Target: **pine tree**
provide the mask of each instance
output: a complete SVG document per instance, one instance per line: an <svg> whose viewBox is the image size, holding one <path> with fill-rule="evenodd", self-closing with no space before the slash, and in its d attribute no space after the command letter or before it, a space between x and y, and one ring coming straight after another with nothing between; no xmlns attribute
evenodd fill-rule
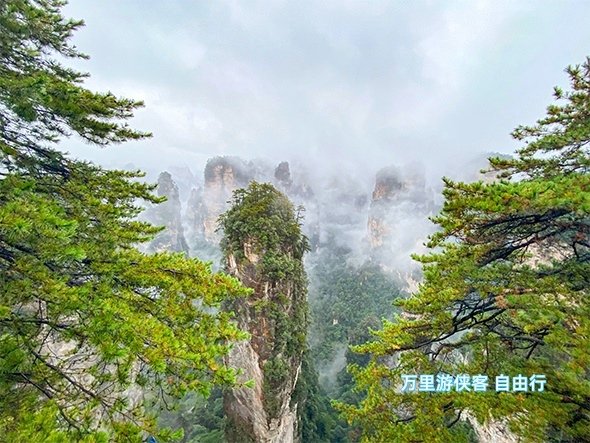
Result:
<svg viewBox="0 0 590 443"><path fill-rule="evenodd" d="M547 115L532 126L518 127L512 135L525 145L510 159L491 158L491 169L498 178L491 183L457 183L445 178L445 202L441 213L434 220L441 228L429 241L430 253L416 258L423 264L424 280L417 293L400 303L405 313L376 332L374 340L358 347L357 351L371 355L371 362L366 368L352 367L358 388L367 394L359 406L339 405L346 417L364 428L364 441L393 441L456 442L469 440L461 420L467 412L479 421L506 420L511 430L527 441L590 441L590 301L589 297L590 259L590 58L583 65L567 68L572 90L555 89L556 103L547 107ZM486 392L400 392L402 374L486 374L491 384ZM494 377L504 374L510 376L544 374L547 380L544 392L494 392Z"/></svg>
<svg viewBox="0 0 590 443"><path fill-rule="evenodd" d="M141 441L146 431L167 439L171 434L155 429L154 420L143 411L141 391L150 390L158 396L182 394L190 390L207 393L212 385L234 383L234 372L220 363L220 357L228 352L231 341L245 337L232 322L228 313L215 309L225 299L247 293L234 278L212 273L210 265L172 253L144 255L134 245L151 239L160 229L137 221L138 201L161 202L152 193L153 188L136 180L141 173L106 170L89 163L71 159L59 150L58 142L72 135L100 147L150 135L130 129L125 122L142 103L90 91L82 85L87 75L63 66L59 58L86 58L70 42L71 35L84 23L65 19L60 12L65 2L57 0L13 0L0 2L0 256L0 440L14 442Z"/></svg>

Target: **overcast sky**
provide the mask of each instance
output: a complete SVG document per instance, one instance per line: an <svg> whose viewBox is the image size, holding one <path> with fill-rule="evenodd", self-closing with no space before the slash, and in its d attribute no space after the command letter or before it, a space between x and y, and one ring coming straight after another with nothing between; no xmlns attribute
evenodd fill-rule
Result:
<svg viewBox="0 0 590 443"><path fill-rule="evenodd" d="M153 139L101 149L70 140L63 145L76 156L116 167L130 162L147 169L187 164L197 173L209 156L238 155L247 159L262 157L273 161L298 158L334 168L347 167L371 168L414 160L423 161L428 169L446 167L471 158L484 151L511 152L516 146L508 135L515 126L539 119L552 99L552 86L568 84L563 68L582 61L590 52L590 1L497 1L360 1L338 0L295 1L71 0L64 13L87 23L72 41L92 58L75 65L91 73L90 88L144 100L146 104L133 121L133 127L154 132Z"/></svg>

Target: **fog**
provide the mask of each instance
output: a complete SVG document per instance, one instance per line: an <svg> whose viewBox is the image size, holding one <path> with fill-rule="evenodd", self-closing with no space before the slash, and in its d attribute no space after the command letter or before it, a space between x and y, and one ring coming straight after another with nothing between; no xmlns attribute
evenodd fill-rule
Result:
<svg viewBox="0 0 590 443"><path fill-rule="evenodd" d="M333 1L311 2L262 1L168 2L71 0L65 13L86 20L86 26L74 36L74 43L92 59L73 63L79 69L92 73L87 86L146 101L144 109L138 111L132 126L155 133L153 139L102 149L70 139L62 146L76 156L119 168L131 162L142 169L161 170L169 166L189 166L193 172L201 171L207 159L216 155L237 155L248 159L259 157L275 163L281 160L302 161L321 170L375 171L385 165L421 160L429 180L437 181L442 174L453 174L454 167L487 150L508 153L516 147L509 134L516 125L534 122L551 100L552 86L565 84L563 69L569 64L581 62L590 51L589 1L414 1Z"/></svg>

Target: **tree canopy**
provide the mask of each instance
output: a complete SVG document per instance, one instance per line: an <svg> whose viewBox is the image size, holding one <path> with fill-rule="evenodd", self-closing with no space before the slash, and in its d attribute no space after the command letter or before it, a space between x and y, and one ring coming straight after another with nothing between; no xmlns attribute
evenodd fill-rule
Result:
<svg viewBox="0 0 590 443"><path fill-rule="evenodd" d="M590 58L581 65L567 68L572 90L555 89L556 103L547 107L547 115L534 125L518 127L512 135L525 144L511 159L491 158L490 169L497 177L491 182L462 183L444 179L444 208L434 220L441 228L429 240L430 253L415 258L423 264L424 280L415 294L399 303L404 312L393 321L386 321L371 341L356 348L358 352L371 354L372 360L366 368L352 367L358 389L367 394L359 406L339 405L346 417L363 427L365 441L421 441L430 442L467 441L468 435L460 425L467 412L481 423L491 420L508 423L510 429L526 441L590 441L590 301L589 297L590 257ZM440 374L486 374L492 383L497 375L546 374L547 381L544 392L495 392L493 386L485 392L400 392L401 376L405 374Z"/></svg>
<svg viewBox="0 0 590 443"><path fill-rule="evenodd" d="M63 139L73 135L100 147L150 135L133 130L125 122L142 103L105 93L94 93L82 85L87 75L64 66L60 60L85 57L69 41L82 22L64 19L60 10L66 2L55 0L13 0L0 2L0 304L0 434L5 442L142 441L146 431L166 440L171 434L156 429L155 422L143 409L142 392L148 389L158 396L183 394L191 389L206 394L214 384L233 384L235 373L220 362L233 340L244 338L227 313L215 309L226 299L248 293L234 278L212 272L209 264L173 253L141 254L135 246L154 237L160 229L136 220L140 201L161 202L151 191L155 188L139 182L140 172L113 171L67 157L58 148Z"/></svg>

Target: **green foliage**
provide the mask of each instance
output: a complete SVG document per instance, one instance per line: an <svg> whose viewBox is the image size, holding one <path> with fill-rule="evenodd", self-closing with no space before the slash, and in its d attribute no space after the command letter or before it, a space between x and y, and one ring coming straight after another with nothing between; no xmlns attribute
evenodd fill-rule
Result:
<svg viewBox="0 0 590 443"><path fill-rule="evenodd" d="M351 330L348 341L349 347L346 352L345 356L347 365L354 365L357 367L366 367L370 361L370 357L365 354L360 354L352 351L353 348L365 342L372 338L371 331L378 329L381 323L379 318L374 316L368 316L361 321L355 328ZM363 399L363 392L359 392L355 387L354 381L351 374L345 368L338 373L335 393L334 398L339 401L351 404L357 404Z"/></svg>
<svg viewBox="0 0 590 443"><path fill-rule="evenodd" d="M189 393L179 400L171 399L167 399L166 404L170 406L162 410L160 403L154 407L153 412L158 414L158 423L162 428L183 429L183 436L179 443L220 443L225 441L224 436L224 430L226 423L223 412L223 400L221 390L215 387L207 399L194 392Z"/></svg>
<svg viewBox="0 0 590 443"><path fill-rule="evenodd" d="M264 363L263 369L264 373L264 377L263 392L265 408L269 416L274 418L278 416L280 409L282 403L279 394L285 384L291 377L293 372L289 360L281 355L275 355Z"/></svg>
<svg viewBox="0 0 590 443"><path fill-rule="evenodd" d="M469 441L469 430L455 425L461 412L467 410L481 422L492 419L506 419L513 431L525 441L538 442L552 440L575 442L590 441L590 300L588 292L590 271L590 155L590 62L589 58L584 65L568 68L572 89L569 93L556 89L557 104L549 106L546 117L533 126L518 128L513 135L526 143L514 159L491 158L492 169L502 179L491 183L456 183L445 178L445 205L435 220L441 228L430 240L431 253L417 258L423 265L424 281L417 293L398 304L407 314L385 323L372 342L357 347L357 351L370 354L372 358L367 367L351 366L358 389L367 393L359 406L339 404L345 416L362 427L365 441L426 441L430 442ZM398 390L401 374L439 373L487 374L492 380L499 374L547 374L546 392L525 393L467 392L402 394Z"/></svg>
<svg viewBox="0 0 590 443"><path fill-rule="evenodd" d="M317 365L329 362L334 358L338 349L349 345L360 324L367 326L367 318L380 318L384 315L391 315L390 310L394 300L399 296L399 290L394 281L376 266L369 263L358 267L347 265L345 255L338 253L328 245L325 253L318 258L318 265L314 268L311 301L312 321L311 325L312 345L312 354Z"/></svg>
<svg viewBox="0 0 590 443"><path fill-rule="evenodd" d="M59 65L58 57L83 57L67 40L83 22L66 20L61 15L62 1L17 0L0 2L0 294L0 433L3 441L17 442L34 441L63 442L142 441L144 431L157 435L164 442L174 437L173 432L158 430L154 419L144 411L139 390L177 397L191 390L206 394L213 385L234 383L235 373L220 363L220 357L228 352L229 342L245 337L230 320L230 314L217 309L224 299L246 295L247 291L232 277L212 273L209 265L177 254L142 255L134 246L152 238L160 229L137 221L138 200L162 201L150 193L154 188L138 182L139 173L104 170L93 165L70 159L53 147L58 140L73 133L94 144L104 145L147 136L130 129L124 122L141 103L89 91L81 85L85 75Z"/></svg>
<svg viewBox="0 0 590 443"><path fill-rule="evenodd" d="M225 256L233 255L239 263L245 259L247 247L252 253L262 256L262 262L258 265L262 275L275 281L287 278L291 279L302 280L303 269L300 262L303 258L303 254L309 250L307 238L301 233L301 218L299 214L300 208L297 213L291 202L270 184L264 183L251 182L248 188L234 191L230 209L220 217L219 225L225 235L220 243Z"/></svg>
<svg viewBox="0 0 590 443"><path fill-rule="evenodd" d="M328 397L324 391L320 388L318 380L318 375L315 369L308 350L304 355L302 362L302 366L297 385L292 397L292 402L299 404L299 428L301 431L301 441L305 442L324 443L348 442L347 428L346 423L338 417L337 413L331 405Z"/></svg>
<svg viewBox="0 0 590 443"><path fill-rule="evenodd" d="M4 165L10 170L16 167L37 173L45 172L67 174L68 166L63 154L48 147L47 143L53 143L63 136L73 133L94 144L105 145L144 137L149 134L134 131L122 122L133 115L133 110L142 105L141 102L116 97L110 93L95 93L81 86L87 75L63 66L58 61L58 57L73 58L87 58L68 42L73 33L83 25L82 21L68 20L62 17L60 9L66 2L59 0L12 0L0 2L0 97L2 120L2 136L0 142Z"/></svg>
<svg viewBox="0 0 590 443"><path fill-rule="evenodd" d="M252 182L247 188L235 191L230 209L220 217L220 228L225 233L220 244L229 264L228 269L250 286L256 289L254 295L248 300L246 305L236 302L232 307L240 317L250 319L245 327L256 341L256 348L263 363L264 379L263 389L265 409L272 419L278 415L285 389L294 379L306 346L306 332L308 324L307 280L302 260L305 252L309 249L307 238L302 234L299 214L288 199L271 185ZM234 260L236 269L230 267Z"/></svg>
<svg viewBox="0 0 590 443"><path fill-rule="evenodd" d="M252 182L247 189L239 189L234 192L231 208L220 217L220 228L224 233L221 245L225 257L234 257L238 266L243 266L248 279L255 285L261 282L270 282L269 294L256 293L249 302L249 308L253 310L253 318L262 315L271 320L273 325L271 358L279 357L289 359L293 356L300 356L305 348L305 336L307 328L307 280L302 260L305 252L309 250L307 238L301 232L300 217L289 200L271 185Z"/></svg>
<svg viewBox="0 0 590 443"><path fill-rule="evenodd" d="M378 329L382 315L389 315L393 302L399 295L399 290L394 281L376 266L369 263L359 266L348 265L351 250L338 245L335 237L331 235L323 245L311 268L310 305L311 316L309 361L303 369L308 371L301 374L301 382L306 386L306 377L314 382L309 381L310 391L307 397L314 398L304 414L309 414L308 421L303 422L303 432L311 437L305 441L327 441L340 442L357 441L357 430L334 416L334 410L329 402L331 398L354 404L361 399L360 393L353 392L353 379L345 370L337 373L333 367L339 351L366 341L370 337L369 328ZM345 355L347 363L367 364L369 356L360 355L347 350ZM332 379L325 375L320 379L327 393L314 384L318 378L313 366L332 374Z"/></svg>

